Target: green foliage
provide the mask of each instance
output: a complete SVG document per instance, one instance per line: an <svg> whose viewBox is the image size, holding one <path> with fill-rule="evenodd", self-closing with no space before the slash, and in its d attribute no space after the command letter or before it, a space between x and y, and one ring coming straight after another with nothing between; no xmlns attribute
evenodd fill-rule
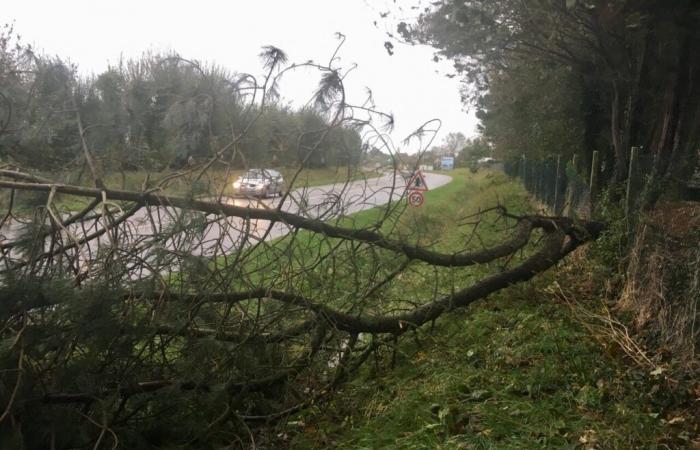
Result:
<svg viewBox="0 0 700 450"><path fill-rule="evenodd" d="M635 146L642 148L640 156L650 160L649 169L655 182L662 180L666 192L671 180L686 180L690 177L700 134L694 125L700 118L697 76L700 60L694 50L700 43L700 33L696 25L700 14L699 3L687 0L670 3L660 0L637 2L584 2L580 1L527 3L513 0L483 1L448 0L433 3L422 11L414 24L400 23L396 29L405 40L430 44L439 49L440 55L451 59L466 81L462 98L476 107L482 133L493 145L501 158L516 158L523 154L533 160L560 153L567 158L577 152L587 164L592 151L597 150L610 169L605 172L603 182L614 179L616 183L626 179L630 147ZM660 194L650 191L648 204L653 204Z"/></svg>
<svg viewBox="0 0 700 450"><path fill-rule="evenodd" d="M298 306L253 299L230 303L161 295L164 283L175 293L237 291L263 286L312 295L328 307L341 308L351 314L384 314L411 307L504 268L497 264L459 269L414 262L391 283L373 288L407 262L394 253L298 230L270 243L232 250L214 261L182 251L207 226L202 216L184 214L162 232L163 236L179 231L178 249L149 253L148 262L168 273L122 287L137 254L114 259L106 248L93 263L107 267L104 277L83 280L77 287L72 276L42 277L18 271L0 287L0 313L7 324L5 341L0 342L0 400L8 404L19 361L25 362L21 394L11 412L20 430L0 429L2 439L23 439L25 448L43 448L52 440L66 448L96 443L106 424L125 448L216 448L249 436L240 416L263 416L302 402L335 376L331 369L348 335L324 326L288 340L267 343L262 339L305 321L311 316ZM437 321L434 330L419 330L396 341L383 340L368 363L333 402L345 402L349 411L340 406L326 417L317 415L323 403L296 417L303 422L318 421L326 426L293 442L299 447L316 442L319 447L400 448L471 445L515 447L518 442L541 446L570 444L593 428L602 442L614 445L623 440L604 423L638 434L637 442L651 442L657 434L657 421L637 409L626 393L598 382L617 374L596 351L600 349L569 318L562 306L541 301L541 292L523 287L496 296L485 306L473 306L466 317L456 312ZM378 227L389 236L445 252L458 248L477 249L500 242L513 224L492 211L479 215L479 236L473 236L470 215L500 202L515 214L530 211L526 195L519 184L499 173L484 171L472 176L465 169L456 169L453 183L427 192L424 208L406 210L403 202L337 219L337 223L357 228ZM88 405L48 401L52 393L86 393L96 398ZM252 431L275 447L279 432ZM160 383L170 383L153 392L140 392L140 382ZM321 357L310 359L309 339L319 341ZM362 335L357 337L362 349L380 338ZM273 375L281 377L259 389L254 382ZM385 372L395 346L396 372ZM525 248L516 259L530 254L534 246ZM311 365L299 373L293 371L307 361ZM21 332L24 311L29 319Z"/></svg>
<svg viewBox="0 0 700 450"><path fill-rule="evenodd" d="M582 89L576 76L569 71L547 65L530 61L526 63L515 64L507 71L492 77L489 92L479 98L479 110L477 114L480 120L484 137L495 146L498 157L502 159L515 159L526 153L528 158L541 159L553 154L560 154L567 159L576 153L583 153L585 140L585 103L581 100L589 94Z"/></svg>
<svg viewBox="0 0 700 450"><path fill-rule="evenodd" d="M439 448L602 448L660 448L682 444L678 430L670 429L662 420L669 412L664 391L651 376L606 353L598 340L587 331L568 307L551 299L546 287L557 274L550 272L534 283L509 289L472 306L466 311L457 311L437 321L433 327L420 330L377 355L375 361L327 402L297 416L285 432L291 435L292 448L392 449ZM457 170L456 182L438 190L428 192L424 209L409 212L408 228L420 223L428 236L440 236L440 248L454 248L463 237L450 219L492 205L496 196L513 211L527 207L527 196L521 187L500 175L483 172L471 177L463 170ZM402 280L401 292L428 291L433 287L421 285L421 278L417 276ZM498 226L483 230L481 237L487 240L501 237ZM439 220L422 221L422 214L433 216ZM389 290L382 295L386 299L396 294Z"/></svg>
<svg viewBox="0 0 700 450"><path fill-rule="evenodd" d="M432 333L419 334L416 338L420 345L405 344L399 348L396 367L373 376L366 374L341 391L333 402L309 422L314 432L296 435L295 448L389 449L398 448L575 448L587 439L594 439L601 448L656 448L675 439L659 418L661 406L640 393L639 372L629 370L623 362L610 359L562 305L548 303L536 289L525 287L510 290L470 309L467 314L454 314L438 324ZM651 384L642 387L649 391Z"/></svg>
<svg viewBox="0 0 700 450"><path fill-rule="evenodd" d="M174 53L160 54L146 53L141 58L120 62L98 75L86 78L80 77L74 68L60 59L35 54L18 43L11 29L6 27L0 35L0 89L2 104L0 124L0 158L33 169L57 171L83 157L74 104L82 120L87 143L105 173L136 170L161 171L185 166L188 161L210 157L232 142L238 142L235 151L227 154L232 165L238 168L254 166L297 166L302 162L308 167L325 167L357 165L362 154L360 135L342 123L331 126L323 111L315 109L294 110L274 102L275 83L266 84L267 97L264 102L257 102L245 92L262 89L262 85L247 85L251 78L235 75L219 67L185 59ZM270 76L286 62L286 55L275 47L265 47L261 56ZM326 77L321 80L323 86L333 82Z"/></svg>
<svg viewBox="0 0 700 450"><path fill-rule="evenodd" d="M606 224L606 229L601 235L592 245L593 250L592 254L599 259L603 267L624 272L623 261L629 249L631 234L630 227L632 223L632 218L627 216L623 207L619 202L614 199L621 197L621 192L616 192L614 188L608 188L599 197L596 203L596 213Z"/></svg>
<svg viewBox="0 0 700 450"><path fill-rule="evenodd" d="M464 145L460 150L457 157L456 162L457 165L463 167L468 167L474 165L480 158L487 157L494 157L493 148L484 137L475 138L467 140Z"/></svg>

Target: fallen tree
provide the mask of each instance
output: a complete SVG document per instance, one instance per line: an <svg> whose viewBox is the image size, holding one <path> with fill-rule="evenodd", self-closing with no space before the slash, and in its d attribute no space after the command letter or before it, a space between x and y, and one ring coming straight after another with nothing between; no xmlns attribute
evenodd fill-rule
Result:
<svg viewBox="0 0 700 450"><path fill-rule="evenodd" d="M463 224L468 230L459 244L446 247L432 236L402 225L405 207L403 187L396 183L396 163L380 185L344 180L336 191L314 204L306 189L294 190L297 177L332 129L351 125L372 130L366 140L392 150L391 145L369 120L357 119L359 112L388 118L367 105L351 106L345 100L341 73L332 60L327 66L305 63L323 72L317 103L329 118L327 126L299 140L300 168L290 182L290 189L277 203L231 198L212 176L216 168L227 183L242 136L235 134L210 157L182 170L173 170L153 182L147 175L141 189L114 189L101 174L101 160L93 152L79 113L69 110L78 130L82 158L68 171L85 170L93 187L63 182L8 164L0 168L0 191L3 195L0 248L0 406L0 447L49 448L148 448L177 445L195 447L204 443L244 447L250 423L276 421L315 403L369 360L395 351L397 339L513 284L524 282L553 266L602 231L602 224L533 214L515 214L500 206L477 212ZM273 48L263 83L238 84L262 112L276 79L288 69L279 69L280 52ZM351 212L376 203L379 195L385 199L370 221L356 222ZM500 226L496 239L485 239L480 230ZM175 194L169 187L176 181L191 188L184 194ZM410 290L401 287L406 278L415 280ZM430 134L426 124L416 136Z"/></svg>
<svg viewBox="0 0 700 450"><path fill-rule="evenodd" d="M28 415L46 417L52 423L69 408L77 419L84 416L110 431L141 424L153 406L176 402L183 415L189 403L225 404L229 415L252 421L271 419L296 411L342 380L371 354L397 337L511 285L528 280L556 264L569 253L603 231L600 223L575 221L569 218L511 214L502 206L479 214L480 219L490 215L510 222L511 234L494 246L445 253L390 236L380 225L358 228L342 225L343 217L322 220L282 210L239 206L145 192L102 189L27 181L31 175L14 171L1 171L0 186L17 192L40 191L51 197L58 193L87 197L87 209L64 219L46 212L42 227L33 227L34 238L19 233L14 241L3 243L1 308L6 349L5 365L14 360L15 368L5 366L6 416L23 423ZM497 262L501 268L471 284L449 286L452 292L423 299L382 299L382 294L397 277L421 265L455 269ZM264 239L267 231L281 223L290 234L271 242ZM308 282L334 266L336 282ZM151 232L134 232L135 216L151 222ZM207 235L214 223L221 234L208 243L190 237ZM353 289L341 285L354 276L359 280ZM266 231L256 236L252 232L262 220ZM359 261L368 266L348 269ZM30 252L18 250L30 243Z"/></svg>

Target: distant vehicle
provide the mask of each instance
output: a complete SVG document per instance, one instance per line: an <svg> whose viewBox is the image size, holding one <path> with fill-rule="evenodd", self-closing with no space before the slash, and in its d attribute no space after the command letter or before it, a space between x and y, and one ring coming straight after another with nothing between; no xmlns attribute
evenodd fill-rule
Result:
<svg viewBox="0 0 700 450"><path fill-rule="evenodd" d="M478 164L483 165L489 165L495 162L496 161L495 158L491 157L483 157L477 160Z"/></svg>
<svg viewBox="0 0 700 450"><path fill-rule="evenodd" d="M281 173L272 169L250 169L238 178L233 184L234 193L242 195L265 198L276 195L282 195L284 188L284 181Z"/></svg>

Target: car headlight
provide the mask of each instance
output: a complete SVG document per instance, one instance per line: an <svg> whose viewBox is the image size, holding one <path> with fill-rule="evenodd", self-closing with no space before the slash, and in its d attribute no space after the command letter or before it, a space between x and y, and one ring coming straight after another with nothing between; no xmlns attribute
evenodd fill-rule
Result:
<svg viewBox="0 0 700 450"><path fill-rule="evenodd" d="M241 182L239 181L235 181L233 184L233 188L235 189L239 189L241 185Z"/></svg>

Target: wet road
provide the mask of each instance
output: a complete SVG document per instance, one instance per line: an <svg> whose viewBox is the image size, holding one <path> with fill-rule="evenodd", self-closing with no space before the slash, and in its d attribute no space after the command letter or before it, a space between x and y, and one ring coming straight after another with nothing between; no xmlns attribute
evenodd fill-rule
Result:
<svg viewBox="0 0 700 450"><path fill-rule="evenodd" d="M151 253L155 246L169 252L207 256L227 254L231 250L264 239L273 239L289 233L292 229L286 224L278 222L270 227L270 222L266 220L210 216L170 207L144 207L120 226L117 236L109 237L108 233L80 247L81 259L92 259L101 248L113 246L111 240L118 239L120 247L139 248L138 252L144 256ZM294 189L285 200L281 210L314 219L331 220L363 210L387 204L390 200L400 200L405 194L405 180L400 176L389 173L380 177L330 185ZM64 232L63 243L69 243L101 228L103 219L99 218L86 223L72 225ZM282 198L252 199L227 197L222 199L222 203L254 208L277 209ZM451 177L441 174L423 173L428 189L435 189L451 181ZM17 228L21 225L9 223L2 230L2 241L7 242L18 235Z"/></svg>
<svg viewBox="0 0 700 450"><path fill-rule="evenodd" d="M315 219L328 220L387 204L389 199L398 200L404 195L405 187L403 177L389 175L346 183L294 189L285 200L281 210ZM213 216L207 216L210 222L194 241L188 250L194 254L208 254L240 245L241 234L252 240L263 238L273 239L284 235L291 231L290 227L281 222L275 223L269 231L270 222L266 220L247 220L235 217L219 219ZM187 221L190 214L176 208L161 208L143 209L128 221L134 232L141 236L162 234L167 224ZM246 207L257 208L275 209L279 207L280 197L267 199L241 198L222 198L223 203ZM450 182L452 177L440 174L424 173L428 189L434 189Z"/></svg>

